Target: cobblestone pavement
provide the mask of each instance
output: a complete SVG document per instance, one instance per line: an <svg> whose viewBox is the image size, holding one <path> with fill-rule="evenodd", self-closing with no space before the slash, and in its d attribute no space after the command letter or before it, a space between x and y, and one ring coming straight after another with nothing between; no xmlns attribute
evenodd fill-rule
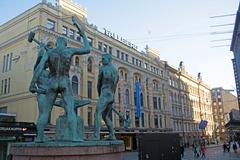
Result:
<svg viewBox="0 0 240 160"><path fill-rule="evenodd" d="M206 158L194 158L192 150L190 148L186 149L185 150L185 154L184 158L181 159L183 160L240 160L240 150L238 147L238 152L236 153L234 153L232 149L229 153L227 152L223 152L222 146L215 146L213 147L208 147L206 151Z"/></svg>

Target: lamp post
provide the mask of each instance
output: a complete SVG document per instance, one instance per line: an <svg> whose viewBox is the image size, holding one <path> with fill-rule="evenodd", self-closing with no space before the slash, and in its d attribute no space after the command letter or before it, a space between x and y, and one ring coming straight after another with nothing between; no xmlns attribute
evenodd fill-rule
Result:
<svg viewBox="0 0 240 160"><path fill-rule="evenodd" d="M199 103L200 115L201 123L203 121L203 117L201 105L201 100L200 89L200 85L202 80L200 71L198 74L197 82L198 80L198 95ZM204 129L200 129L202 130L202 139L204 136Z"/></svg>

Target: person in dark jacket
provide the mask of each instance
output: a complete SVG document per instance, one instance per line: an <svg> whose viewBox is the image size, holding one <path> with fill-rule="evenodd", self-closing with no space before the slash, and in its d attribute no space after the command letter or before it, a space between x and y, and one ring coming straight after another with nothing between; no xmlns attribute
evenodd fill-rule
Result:
<svg viewBox="0 0 240 160"><path fill-rule="evenodd" d="M183 159L184 155L184 145L181 145L180 149L181 153L181 156Z"/></svg>

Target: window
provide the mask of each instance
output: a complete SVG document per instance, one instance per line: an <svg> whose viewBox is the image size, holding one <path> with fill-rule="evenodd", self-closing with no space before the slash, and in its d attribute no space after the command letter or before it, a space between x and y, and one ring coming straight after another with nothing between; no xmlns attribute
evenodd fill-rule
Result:
<svg viewBox="0 0 240 160"><path fill-rule="evenodd" d="M139 122L139 117L136 116L136 113L135 115L135 125L136 127L140 127Z"/></svg>
<svg viewBox="0 0 240 160"><path fill-rule="evenodd" d="M5 72L7 72L9 68L9 54L7 54L7 59L6 63Z"/></svg>
<svg viewBox="0 0 240 160"><path fill-rule="evenodd" d="M126 104L129 104L129 100L130 94L129 96L129 91L130 90L126 89L126 94L125 92L126 96Z"/></svg>
<svg viewBox="0 0 240 160"><path fill-rule="evenodd" d="M88 41L90 46L92 47L93 45L93 39L89 37L88 36Z"/></svg>
<svg viewBox="0 0 240 160"><path fill-rule="evenodd" d="M2 73L6 72L11 70L12 64L12 57L13 53L9 53L11 54L4 55L3 60L3 64Z"/></svg>
<svg viewBox="0 0 240 160"><path fill-rule="evenodd" d="M142 65L142 61L140 59L139 61L139 65L141 68Z"/></svg>
<svg viewBox="0 0 240 160"><path fill-rule="evenodd" d="M146 78L146 89L148 89L148 78Z"/></svg>
<svg viewBox="0 0 240 160"><path fill-rule="evenodd" d="M48 19L47 22L47 26L46 27L51 30L54 31L55 29L55 21L54 21L50 19Z"/></svg>
<svg viewBox="0 0 240 160"><path fill-rule="evenodd" d="M5 69L6 63L5 65L6 61L6 56L4 54L3 62L2 73L6 72L5 71Z"/></svg>
<svg viewBox="0 0 240 160"><path fill-rule="evenodd" d="M158 99L159 109L162 109L161 102L161 98L159 97Z"/></svg>
<svg viewBox="0 0 240 160"><path fill-rule="evenodd" d="M88 72L92 72L92 67L93 63L92 65L92 60L89 56L88 61L88 63L87 68Z"/></svg>
<svg viewBox="0 0 240 160"><path fill-rule="evenodd" d="M141 92L140 96L141 106L144 107L143 100L143 94Z"/></svg>
<svg viewBox="0 0 240 160"><path fill-rule="evenodd" d="M91 99L92 99L92 82L90 81L88 81L88 98Z"/></svg>
<svg viewBox="0 0 240 160"><path fill-rule="evenodd" d="M4 94L8 93L7 92L7 88L8 84L7 83L7 79L5 79L4 82Z"/></svg>
<svg viewBox="0 0 240 160"><path fill-rule="evenodd" d="M75 61L75 66L79 66L79 58L80 57L76 56Z"/></svg>
<svg viewBox="0 0 240 160"><path fill-rule="evenodd" d="M145 127L144 120L144 113L141 113L141 123L142 127Z"/></svg>
<svg viewBox="0 0 240 160"><path fill-rule="evenodd" d="M154 115L154 122L155 128L158 128L158 116L156 115Z"/></svg>
<svg viewBox="0 0 240 160"><path fill-rule="evenodd" d="M159 125L161 129L163 127L162 122L162 116L160 114L159 119Z"/></svg>
<svg viewBox="0 0 240 160"><path fill-rule="evenodd" d="M98 42L98 50L102 51L102 42Z"/></svg>
<svg viewBox="0 0 240 160"><path fill-rule="evenodd" d="M62 26L62 35L63 35L67 36L67 32L68 28L66 26Z"/></svg>
<svg viewBox="0 0 240 160"><path fill-rule="evenodd" d="M123 71L121 69L120 74L120 78L123 79Z"/></svg>
<svg viewBox="0 0 240 160"><path fill-rule="evenodd" d="M136 64L138 67L138 59L136 59Z"/></svg>
<svg viewBox="0 0 240 160"><path fill-rule="evenodd" d="M118 101L120 105L121 99L121 90L122 89L118 88Z"/></svg>
<svg viewBox="0 0 240 160"><path fill-rule="evenodd" d="M10 72L12 65L12 57L13 53L10 53L10 56L8 64L9 62L9 67L8 65L9 68L8 69Z"/></svg>
<svg viewBox="0 0 240 160"><path fill-rule="evenodd" d="M10 93L10 78L8 78L8 93Z"/></svg>
<svg viewBox="0 0 240 160"><path fill-rule="evenodd" d="M150 107L149 102L149 95L147 95L147 101L148 109Z"/></svg>
<svg viewBox="0 0 240 160"><path fill-rule="evenodd" d="M109 54L112 54L112 48L113 47L109 46Z"/></svg>
<svg viewBox="0 0 240 160"><path fill-rule="evenodd" d="M129 62L128 61L128 54L125 54L125 61Z"/></svg>
<svg viewBox="0 0 240 160"><path fill-rule="evenodd" d="M127 81L128 77L126 72L125 75L125 81Z"/></svg>
<svg viewBox="0 0 240 160"><path fill-rule="evenodd" d="M103 46L103 50L106 54L107 52L107 45L105 43Z"/></svg>
<svg viewBox="0 0 240 160"><path fill-rule="evenodd" d="M3 106L5 107L0 107L0 113L7 113L7 106Z"/></svg>
<svg viewBox="0 0 240 160"><path fill-rule="evenodd" d="M76 40L80 42L83 42L83 40L82 36L80 36L79 32L76 32Z"/></svg>
<svg viewBox="0 0 240 160"><path fill-rule="evenodd" d="M117 50L117 58L120 58L120 52L121 51Z"/></svg>
<svg viewBox="0 0 240 160"><path fill-rule="evenodd" d="M147 70L148 65L146 62L144 65L145 70L146 68Z"/></svg>
<svg viewBox="0 0 240 160"><path fill-rule="evenodd" d="M74 30L73 29L69 29L69 37L72 39L74 39Z"/></svg>
<svg viewBox="0 0 240 160"><path fill-rule="evenodd" d="M72 78L72 85L73 95L78 95L78 80L77 76L74 75Z"/></svg>
<svg viewBox="0 0 240 160"><path fill-rule="evenodd" d="M121 52L121 59L124 60L124 54L125 53Z"/></svg>
<svg viewBox="0 0 240 160"><path fill-rule="evenodd" d="M156 109L157 109L157 97L153 97L153 108Z"/></svg>
<svg viewBox="0 0 240 160"><path fill-rule="evenodd" d="M136 63L135 62L135 58L133 56L132 58L132 64Z"/></svg>
<svg viewBox="0 0 240 160"><path fill-rule="evenodd" d="M92 126L93 122L92 112L92 108L90 107L88 107L88 111L87 116L88 114L88 120L87 118L88 122L88 126Z"/></svg>

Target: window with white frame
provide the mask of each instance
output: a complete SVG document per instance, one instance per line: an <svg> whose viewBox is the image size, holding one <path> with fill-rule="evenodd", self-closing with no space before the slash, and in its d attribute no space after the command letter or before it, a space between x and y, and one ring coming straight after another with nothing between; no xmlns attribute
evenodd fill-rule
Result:
<svg viewBox="0 0 240 160"><path fill-rule="evenodd" d="M46 27L50 30L54 31L55 29L55 21L51 20L52 19L47 19L47 23Z"/></svg>
<svg viewBox="0 0 240 160"><path fill-rule="evenodd" d="M2 73L10 71L12 67L12 59L13 53L11 53L3 56L3 60Z"/></svg>

